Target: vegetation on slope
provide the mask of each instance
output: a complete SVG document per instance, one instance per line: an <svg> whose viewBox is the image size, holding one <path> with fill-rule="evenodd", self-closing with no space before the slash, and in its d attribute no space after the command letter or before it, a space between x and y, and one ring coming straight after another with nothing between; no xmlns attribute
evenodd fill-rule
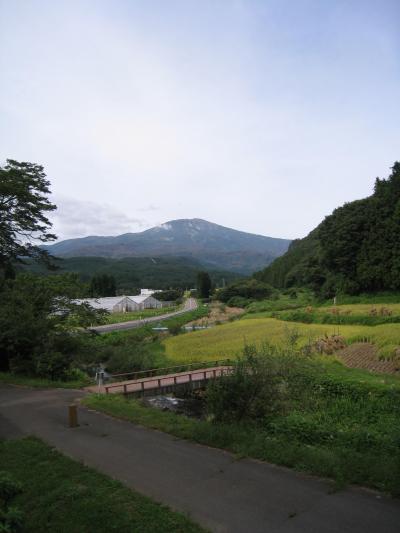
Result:
<svg viewBox="0 0 400 533"><path fill-rule="evenodd" d="M71 257L58 259L56 263L62 272L70 272L78 274L81 281L88 283L94 275L111 275L115 278L116 288L119 293L136 294L139 288L148 287L156 289L183 288L191 288L196 287L197 273L205 268L198 262L189 258L175 257L129 257L120 259L101 257L92 257ZM224 280L228 283L242 277L241 275L210 267L209 273L212 281L215 285L221 285ZM44 275L53 273L36 264L30 263L27 268L32 271Z"/></svg>
<svg viewBox="0 0 400 533"><path fill-rule="evenodd" d="M275 261L263 271L256 274L257 279L270 283L277 287L308 286L324 296L331 296L339 292L357 294L361 292L390 291L400 289L400 242L398 237L400 230L400 163L396 162L392 169L392 173L387 180L376 179L373 195L365 199L348 203L337 209L304 239L293 242L285 255Z"/></svg>

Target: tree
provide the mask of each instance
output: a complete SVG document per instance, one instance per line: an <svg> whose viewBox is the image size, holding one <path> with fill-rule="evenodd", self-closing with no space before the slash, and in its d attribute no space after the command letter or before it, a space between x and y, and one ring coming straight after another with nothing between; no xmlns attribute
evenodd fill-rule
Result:
<svg viewBox="0 0 400 533"><path fill-rule="evenodd" d="M252 299L260 300L261 299L265 299L271 297L275 292L272 286L266 283L250 278L252 279L241 280L226 287L218 291L218 299L221 301L226 303L233 298Z"/></svg>
<svg viewBox="0 0 400 533"><path fill-rule="evenodd" d="M98 274L93 276L91 280L89 291L92 297L101 297L116 296L116 284L115 279L112 275L104 274Z"/></svg>
<svg viewBox="0 0 400 533"><path fill-rule="evenodd" d="M50 231L52 225L45 213L55 210L56 206L50 202L47 196L50 192L48 180L42 166L35 164L8 159L5 166L0 168L0 277L11 277L14 262L23 262L23 258L29 257L49 263L49 254L34 243L52 241L57 237Z"/></svg>
<svg viewBox="0 0 400 533"><path fill-rule="evenodd" d="M104 321L104 313L100 310L96 310L86 304L77 304L69 296L76 288L68 285L69 276L40 276L29 274L19 274L15 279L6 281L1 293L0 304L0 370L57 378L63 379L67 376L73 362L73 357L79 349L83 333L81 329Z"/></svg>
<svg viewBox="0 0 400 533"><path fill-rule="evenodd" d="M198 273L197 278L197 288L200 298L209 298L211 290L212 285L210 277L208 273L209 272L202 271Z"/></svg>

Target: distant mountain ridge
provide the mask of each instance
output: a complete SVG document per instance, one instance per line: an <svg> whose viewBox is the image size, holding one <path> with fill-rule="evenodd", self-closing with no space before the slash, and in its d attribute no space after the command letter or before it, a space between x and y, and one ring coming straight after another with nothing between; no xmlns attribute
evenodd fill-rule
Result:
<svg viewBox="0 0 400 533"><path fill-rule="evenodd" d="M171 256L193 258L206 267L216 268L244 274L249 274L268 265L276 258L286 252L291 241L286 239L282 239L253 234L231 229L200 219L181 219L167 222L159 226L137 233L128 233L117 236L90 236L82 238L70 239L45 247L52 255L62 257L92 256L115 258L134 257Z"/></svg>

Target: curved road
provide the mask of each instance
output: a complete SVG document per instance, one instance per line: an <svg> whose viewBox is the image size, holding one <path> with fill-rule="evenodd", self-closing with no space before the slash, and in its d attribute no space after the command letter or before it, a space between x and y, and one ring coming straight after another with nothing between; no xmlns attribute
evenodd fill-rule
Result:
<svg viewBox="0 0 400 533"><path fill-rule="evenodd" d="M161 432L153 430L82 408L79 413L80 427L67 429L67 405L84 395L83 391L63 390L42 390L0 385L0 439L34 434L69 456L110 476L154 499L186 514L213 533L398 533L400 521L400 501L371 490L352 488L337 491L330 482L263 462L239 458L228 452L192 443Z"/></svg>
<svg viewBox="0 0 400 533"><path fill-rule="evenodd" d="M138 320L135 320L112 324L107 324L99 326L88 328L92 331L100 333L106 333L119 330L132 329L137 328L145 324L149 323L158 322L177 316L181 315L193 310L197 309L198 305L196 299L192 298L188 298L185 302L183 308L179 311L174 312Z"/></svg>

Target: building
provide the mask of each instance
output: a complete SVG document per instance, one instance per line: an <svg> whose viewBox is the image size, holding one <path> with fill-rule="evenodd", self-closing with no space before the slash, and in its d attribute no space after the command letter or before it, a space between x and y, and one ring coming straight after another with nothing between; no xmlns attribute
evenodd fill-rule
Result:
<svg viewBox="0 0 400 533"><path fill-rule="evenodd" d="M163 292L159 290L147 289L141 289L141 291L140 295L142 296L147 295L145 296L150 296L158 292Z"/></svg>
<svg viewBox="0 0 400 533"><path fill-rule="evenodd" d="M111 313L124 312L139 311L145 309L154 309L163 307L162 303L151 295L142 294L135 296L117 296L113 297L91 298L76 300L74 302L79 304L86 303L97 309L104 309Z"/></svg>

